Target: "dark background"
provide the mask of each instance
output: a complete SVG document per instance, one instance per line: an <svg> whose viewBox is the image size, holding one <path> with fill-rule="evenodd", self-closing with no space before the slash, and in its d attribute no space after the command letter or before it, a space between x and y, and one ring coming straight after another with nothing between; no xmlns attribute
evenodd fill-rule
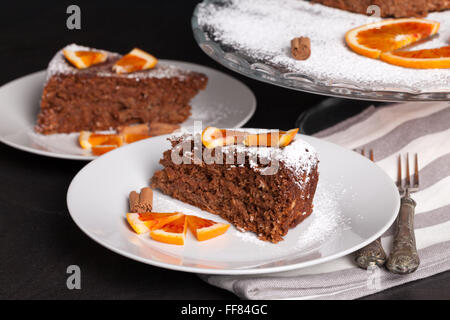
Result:
<svg viewBox="0 0 450 320"><path fill-rule="evenodd" d="M237 299L233 294L206 284L194 274L166 270L139 263L120 256L102 247L91 240L78 229L69 216L65 202L67 188L71 180L86 163L79 161L61 160L43 157L16 150L0 143L0 298L7 299L214 299ZM134 47L138 47L151 53L160 58L193 62L221 70L241 80L253 90L258 102L257 112L245 126L250 127L289 129L293 127L297 116L303 111L324 99L324 97L292 91L245 78L221 67L202 52L193 39L189 20L197 1L111 1L89 1L27 2L19 1L2 5L0 12L0 85L4 84L14 79L46 68L48 62L57 50L72 42L103 49L125 53ZM450 299L450 271L427 279L397 287L366 298L368 299ZM82 29L73 31L66 29L66 8L72 4L80 5L82 14ZM82 290L68 290L66 286L66 268L73 264L81 266Z"/></svg>

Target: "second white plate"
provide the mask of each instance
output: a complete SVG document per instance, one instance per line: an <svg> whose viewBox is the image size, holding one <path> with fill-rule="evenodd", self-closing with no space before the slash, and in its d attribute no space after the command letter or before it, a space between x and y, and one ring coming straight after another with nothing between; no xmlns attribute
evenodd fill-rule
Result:
<svg viewBox="0 0 450 320"><path fill-rule="evenodd" d="M46 156L69 159L90 160L96 158L80 148L77 141L79 133L67 134L42 135L34 133L34 128L39 108L40 99L45 79L45 71L40 71L15 80L5 85L0 88L0 141L21 150ZM202 121L203 126L213 126L225 128L239 128L249 120L256 110L256 100L254 94L246 85L230 76L210 68L195 64L185 62L166 60L161 60L161 62L175 65L187 69L203 73L208 76L208 84L206 89L198 94L191 102L192 114L181 126L186 127L191 127L195 121Z"/></svg>
<svg viewBox="0 0 450 320"><path fill-rule="evenodd" d="M369 160L354 152L316 138L301 136L318 150L320 162L319 167L320 175L318 187L314 201L314 212L305 221L289 231L284 240L276 244L261 241L251 232L242 233L232 226L223 236L199 243L189 232L184 247L156 242L147 234L137 235L128 227L125 217L128 207L127 200L129 192L147 186L155 171L161 168L159 161L163 152L171 146L165 136L152 138L123 147L109 153L90 163L79 172L70 185L67 196L68 208L75 223L90 237L105 247L119 254L141 262L165 268L183 271L212 274L252 274L284 271L313 265L346 255L368 244L380 236L393 223L399 208L399 194L393 182L382 170ZM223 222L220 217L174 199L154 190L154 211L159 212L181 211L186 214L192 214Z"/></svg>

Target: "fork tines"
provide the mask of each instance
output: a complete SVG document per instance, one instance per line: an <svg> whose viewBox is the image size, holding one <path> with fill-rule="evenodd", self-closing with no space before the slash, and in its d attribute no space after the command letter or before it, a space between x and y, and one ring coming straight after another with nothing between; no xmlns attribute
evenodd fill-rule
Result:
<svg viewBox="0 0 450 320"><path fill-rule="evenodd" d="M371 161L374 161L374 154L373 149L370 149L369 152L369 157ZM365 149L364 148L360 150L361 155L364 156L366 155ZM354 151L357 152L356 148Z"/></svg>
<svg viewBox="0 0 450 320"><path fill-rule="evenodd" d="M398 157L398 163L397 170L398 168L397 175L397 183L396 183L399 190L400 194L403 194L404 192L402 185L402 159L400 154Z"/></svg>
<svg viewBox="0 0 450 320"><path fill-rule="evenodd" d="M414 159L414 173L413 182L411 182L410 166L409 161L409 152L406 155L406 167L405 184L403 188L402 183L402 157L403 156L399 155L398 160L397 184L400 193L402 194L406 191L410 192L414 192L418 190L419 186L419 170L418 159L418 155L416 152Z"/></svg>
<svg viewBox="0 0 450 320"><path fill-rule="evenodd" d="M418 155L416 152L415 157L415 167L414 184L414 188L417 189L419 188L419 170L418 159Z"/></svg>
<svg viewBox="0 0 450 320"><path fill-rule="evenodd" d="M410 174L409 157L409 153L406 153L406 175L405 179L406 187L408 190L411 185Z"/></svg>

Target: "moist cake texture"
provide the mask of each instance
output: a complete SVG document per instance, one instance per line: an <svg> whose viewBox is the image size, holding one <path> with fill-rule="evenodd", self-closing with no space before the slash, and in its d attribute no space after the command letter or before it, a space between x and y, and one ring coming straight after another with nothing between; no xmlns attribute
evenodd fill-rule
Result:
<svg viewBox="0 0 450 320"><path fill-rule="evenodd" d="M296 226L313 212L313 200L318 180L318 162L317 154L313 147L296 137L291 144L283 148L261 147L248 147L237 145L207 149L202 144L200 135L185 134L171 138L172 148L164 152L163 157L160 162L164 168L156 172L151 179L151 186L172 197L218 215L230 222L240 231L252 231L261 239L275 243L283 239L290 229ZM223 159L222 163L217 159Z"/></svg>
<svg viewBox="0 0 450 320"><path fill-rule="evenodd" d="M64 57L62 50L58 52L50 62L47 71L47 77L41 100L41 107L35 130L40 133L46 134L59 133L67 133L85 130L96 131L114 129L121 125L157 122L176 124L180 123L187 119L190 114L190 101L199 91L205 89L207 82L207 77L203 74L186 70L160 62L155 68L126 74L117 74L112 69L113 64L121 58L120 54L74 45L70 45L63 49L75 51L90 50L101 51L107 53L107 61L84 69L78 69L70 64Z"/></svg>
<svg viewBox="0 0 450 320"><path fill-rule="evenodd" d="M367 14L368 6L375 5L380 8L380 13L381 17L396 17L394 18L419 16L417 17L425 16L430 12L450 9L450 0L312 0L313 3L319 3L328 6L356 13Z"/></svg>

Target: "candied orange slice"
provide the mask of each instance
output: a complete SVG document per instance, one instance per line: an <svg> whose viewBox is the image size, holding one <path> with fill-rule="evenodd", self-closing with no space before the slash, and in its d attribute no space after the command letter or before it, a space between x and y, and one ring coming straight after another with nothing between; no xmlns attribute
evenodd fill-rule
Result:
<svg viewBox="0 0 450 320"><path fill-rule="evenodd" d="M146 213L139 213L139 218L149 229L150 230L154 230L159 229L165 225L183 216L183 214L178 212L168 213L162 213L148 212Z"/></svg>
<svg viewBox="0 0 450 320"><path fill-rule="evenodd" d="M87 131L81 131L79 135L79 142L80 146L84 149L86 149L90 150L92 147L92 146L89 141L89 138L91 134L91 132Z"/></svg>
<svg viewBox="0 0 450 320"><path fill-rule="evenodd" d="M357 53L370 58L379 58L382 53L394 51L436 34L440 26L439 22L416 18L407 18L403 19L389 19L378 22L365 25L355 28L347 32L345 36L346 42L351 49Z"/></svg>
<svg viewBox="0 0 450 320"><path fill-rule="evenodd" d="M78 69L82 69L90 67L92 65L104 62L107 58L107 54L103 52L95 51L73 51L65 49L63 50L63 54L68 61Z"/></svg>
<svg viewBox="0 0 450 320"><path fill-rule="evenodd" d="M125 143L131 143L144 139L151 137L149 128L148 124L144 123L146 124L140 124L128 126L122 126L118 127L118 131L121 137L122 135L123 138Z"/></svg>
<svg viewBox="0 0 450 320"><path fill-rule="evenodd" d="M450 46L440 47L441 48L428 49L405 51L398 51L383 53L381 54L380 59L388 63L404 67L420 69L445 68L450 68Z"/></svg>
<svg viewBox="0 0 450 320"><path fill-rule="evenodd" d="M245 133L232 130L221 129L214 127L208 127L203 130L202 135L202 142L205 147L209 149L217 147L222 146L230 145L238 143L244 139Z"/></svg>
<svg viewBox="0 0 450 320"><path fill-rule="evenodd" d="M104 154L117 148L119 146L115 145L98 145L92 147L91 151L94 156L99 156Z"/></svg>
<svg viewBox="0 0 450 320"><path fill-rule="evenodd" d="M203 145L207 148L215 148L215 147L228 145L234 143L235 139L233 136L227 136L226 131L227 130L217 128L215 127L208 127L203 130L202 135L202 141Z"/></svg>
<svg viewBox="0 0 450 320"><path fill-rule="evenodd" d="M146 213L127 213L126 218L129 224L133 229L136 233L140 234L148 232L152 230L158 229L166 224L171 222L181 217L183 214L178 212L170 213L158 213L148 212Z"/></svg>
<svg viewBox="0 0 450 320"><path fill-rule="evenodd" d="M297 134L299 130L299 128L295 128L283 133L280 137L278 147L284 147L290 144L294 138Z"/></svg>
<svg viewBox="0 0 450 320"><path fill-rule="evenodd" d="M89 138L88 142L92 145L90 146L105 145L113 145L120 146L124 143L122 137L116 134L102 134L92 133Z"/></svg>
<svg viewBox="0 0 450 320"><path fill-rule="evenodd" d="M187 228L187 220L185 215L182 216L175 220L169 223L164 225L162 228L150 231L151 238L157 241L170 244L180 245L184 245Z"/></svg>
<svg viewBox="0 0 450 320"><path fill-rule="evenodd" d="M116 73L129 73L142 70L150 69L155 67L158 61L155 57L149 54L142 50L135 48L129 53L125 55L114 64L113 69Z"/></svg>
<svg viewBox="0 0 450 320"><path fill-rule="evenodd" d="M250 134L246 136L243 142L245 146L277 146L279 142L279 138L282 134L282 132L267 132L269 133L254 134Z"/></svg>
<svg viewBox="0 0 450 320"><path fill-rule="evenodd" d="M225 233L230 225L228 224L221 223L206 219L195 216L189 215L187 219L188 226L192 233L194 234L198 241L204 241L216 237Z"/></svg>
<svg viewBox="0 0 450 320"><path fill-rule="evenodd" d="M150 231L150 230L146 223L140 219L140 214L138 213L126 213L126 218L129 224L132 228L137 234L142 234Z"/></svg>
<svg viewBox="0 0 450 320"><path fill-rule="evenodd" d="M152 136L149 135L141 134L128 134L124 136L124 139L126 143L131 143L145 139L146 139Z"/></svg>
<svg viewBox="0 0 450 320"><path fill-rule="evenodd" d="M79 142L80 146L84 149L91 149L96 146L103 145L110 145L121 146L123 143L123 138L119 135L115 134L111 134L93 133L89 131L81 131L79 135Z"/></svg>
<svg viewBox="0 0 450 320"><path fill-rule="evenodd" d="M278 147L284 147L290 144L298 132L298 128L287 131L271 132L259 134L250 134L246 136L243 142L245 146L255 146Z"/></svg>

